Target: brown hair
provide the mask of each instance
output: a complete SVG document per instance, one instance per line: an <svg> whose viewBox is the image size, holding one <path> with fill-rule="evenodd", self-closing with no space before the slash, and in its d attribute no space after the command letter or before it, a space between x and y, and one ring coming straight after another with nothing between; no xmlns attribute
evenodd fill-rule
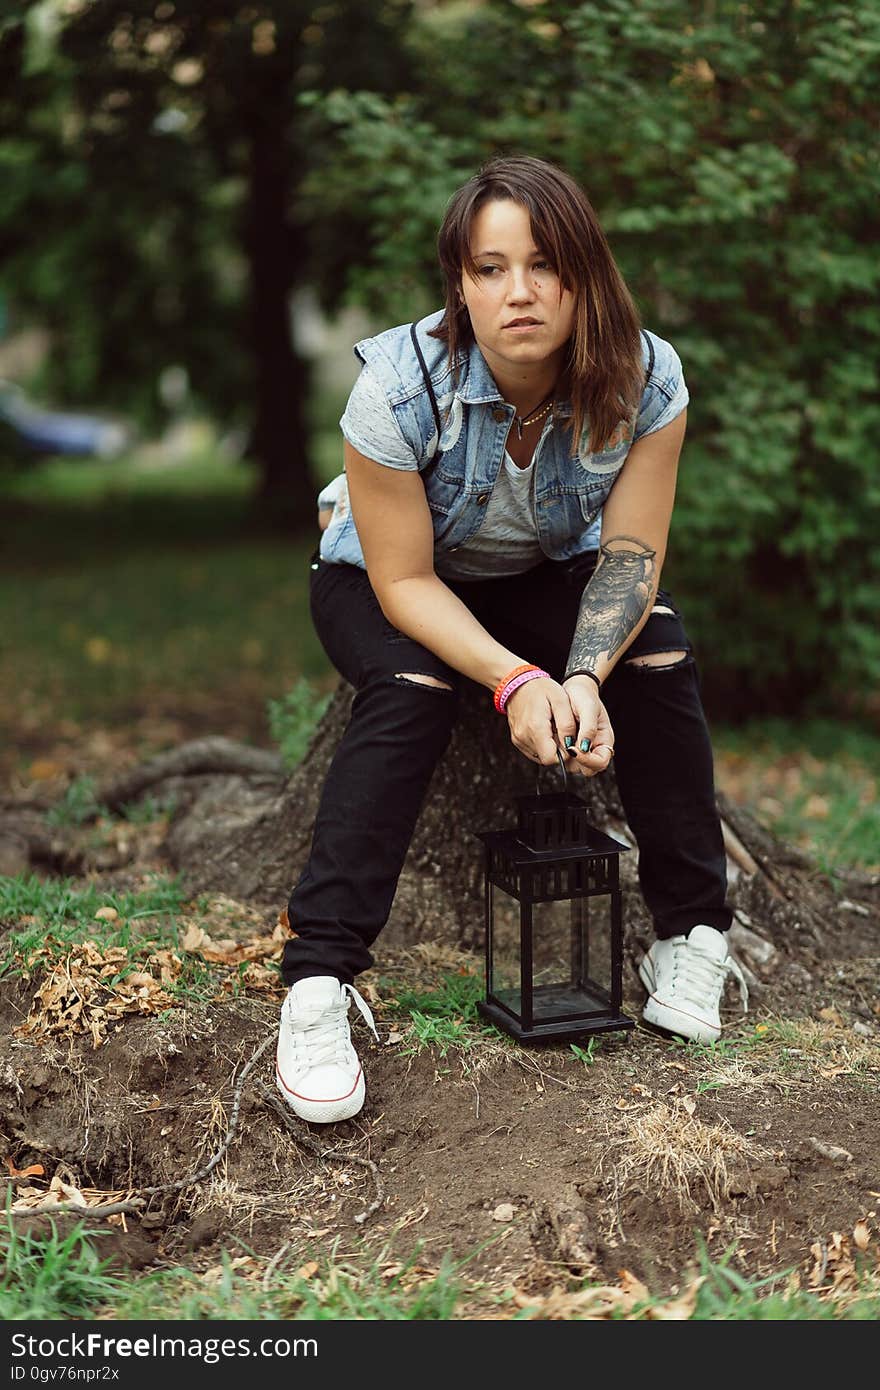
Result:
<svg viewBox="0 0 880 1390"><path fill-rule="evenodd" d="M458 290L462 273L475 274L476 268L470 249L473 220L487 201L512 200L528 210L535 243L556 267L562 287L575 294L575 326L569 342L566 376L572 407L572 452L576 452L584 429L589 425L591 450L596 451L613 441L622 417L631 423L638 408L644 384L638 313L587 195L572 178L552 163L528 156L499 156L489 161L451 197L438 237L438 255L446 281L445 315L432 334L446 344L451 361L475 340L469 314Z"/></svg>

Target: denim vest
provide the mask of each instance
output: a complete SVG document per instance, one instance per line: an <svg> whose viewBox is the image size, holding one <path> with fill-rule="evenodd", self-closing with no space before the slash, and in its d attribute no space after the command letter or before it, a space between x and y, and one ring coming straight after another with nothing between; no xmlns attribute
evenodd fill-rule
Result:
<svg viewBox="0 0 880 1390"><path fill-rule="evenodd" d="M418 338L435 393L442 426L439 445L432 403L410 336L410 324L398 326L356 343L354 352L380 382L396 423L422 475L433 524L435 554L455 551L478 531L504 456L506 438L516 411L503 398L476 342L461 354L457 385L444 344L426 334L443 319L440 310L417 323ZM586 429L577 450L572 452L570 430L565 424L572 414L570 403L557 402L545 423L535 451L535 512L540 546L547 557L561 561L599 547L600 512L635 440L656 428L675 398L680 410L687 398L677 353L665 340L642 332L642 349L647 378L639 410L630 420L621 420L606 449L590 453ZM325 561L366 566L347 498L343 496L321 538L320 555Z"/></svg>

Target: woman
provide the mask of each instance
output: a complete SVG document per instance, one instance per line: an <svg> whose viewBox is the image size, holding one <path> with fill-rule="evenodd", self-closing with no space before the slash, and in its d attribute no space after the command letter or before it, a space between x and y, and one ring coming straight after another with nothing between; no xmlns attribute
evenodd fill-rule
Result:
<svg viewBox="0 0 880 1390"><path fill-rule="evenodd" d="M364 1078L347 1029L350 1001L373 1023L352 981L373 963L369 948L385 923L426 788L451 734L462 677L493 691L515 746L536 763L553 766L561 748L573 773L589 778L605 770L615 752L620 795L639 848L640 882L658 937L641 964L647 1022L684 1037L709 1040L720 1035L719 1001L726 974L741 975L728 953L725 853L714 798L712 758L689 642L670 596L659 589L689 398L672 345L639 329L638 315L586 195L561 169L535 158L495 158L452 197L437 243L448 294L444 310L357 344L362 370L344 412L345 474L318 497L323 534L311 573L312 618L329 658L356 690L351 718L326 776L309 861L290 898L289 918L296 935L285 947L283 971L289 990L282 1011L277 1057L278 1089L300 1117L324 1123L353 1116L364 1104Z"/></svg>

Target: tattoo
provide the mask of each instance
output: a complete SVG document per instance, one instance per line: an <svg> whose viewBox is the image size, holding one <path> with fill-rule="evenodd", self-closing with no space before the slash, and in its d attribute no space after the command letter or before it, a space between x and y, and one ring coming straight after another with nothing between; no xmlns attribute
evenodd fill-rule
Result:
<svg viewBox="0 0 880 1390"><path fill-rule="evenodd" d="M601 545L598 564L584 591L566 669L594 669L602 659L612 662L643 616L652 598L654 590L656 551L637 538L618 534Z"/></svg>

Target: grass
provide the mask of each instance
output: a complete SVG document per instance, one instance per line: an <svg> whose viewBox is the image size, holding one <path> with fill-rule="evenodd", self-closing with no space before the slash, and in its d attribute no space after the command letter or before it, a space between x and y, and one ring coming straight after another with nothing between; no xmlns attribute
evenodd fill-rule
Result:
<svg viewBox="0 0 880 1390"><path fill-rule="evenodd" d="M270 735L280 751L285 767L292 770L304 757L310 738L326 709L331 697L329 693L319 694L311 682L301 677L288 692L276 700L269 700L268 704Z"/></svg>
<svg viewBox="0 0 880 1390"><path fill-rule="evenodd" d="M78 1225L62 1238L53 1222L50 1234L18 1234L12 1221L0 1238L0 1316L4 1321L96 1317L115 1320L238 1320L271 1321L326 1320L446 1320L452 1318L473 1285L465 1285L461 1271L467 1260L456 1263L444 1255L437 1269L423 1266L419 1249L404 1263L384 1253L357 1261L351 1256L340 1257L336 1246L312 1260L304 1249L291 1261L297 1269L274 1268L268 1289L262 1287L268 1260L251 1256L232 1256L224 1250L219 1264L202 1274L179 1268L153 1271L136 1277L115 1275L97 1252L102 1234Z"/></svg>
<svg viewBox="0 0 880 1390"><path fill-rule="evenodd" d="M36 1235L31 1232L17 1233L13 1222L7 1221L6 1228L0 1237L0 1317L3 1321L40 1320L84 1317L98 1305L116 1297L124 1286L121 1280L109 1271L108 1262L101 1258L92 1240L100 1241L100 1232L89 1232L81 1225L76 1226L65 1236L61 1236L54 1224L49 1235Z"/></svg>
<svg viewBox="0 0 880 1390"><path fill-rule="evenodd" d="M593 1065L596 1059L596 1054L601 1044L601 1038L597 1036L591 1036L584 1048L574 1043L569 1044L571 1053L586 1067L589 1067Z"/></svg>
<svg viewBox="0 0 880 1390"><path fill-rule="evenodd" d="M763 720L736 730L719 729L713 734L719 786L747 805L777 834L809 851L826 874L843 867L861 867L869 871L880 871L880 821L878 814L878 789L880 785L880 735L861 728L819 720L790 723L779 720Z"/></svg>
<svg viewBox="0 0 880 1390"><path fill-rule="evenodd" d="M111 812L97 799L97 784L95 778L88 774L82 774L73 778L60 798L46 814L46 823L56 826L82 826L100 817L112 819ZM119 818L134 824L148 824L173 812L176 803L173 796L161 799L148 794L140 801L122 806Z"/></svg>
<svg viewBox="0 0 880 1390"><path fill-rule="evenodd" d="M712 1320L876 1320L880 1311L880 1287L867 1259L854 1266L845 1289L803 1290L791 1269L759 1279L748 1279L732 1267L733 1249L715 1263L702 1254L698 1271L681 1277L682 1293L658 1296L624 1274L619 1285L577 1284L532 1299L465 1280L463 1272L471 1256L456 1263L445 1255L438 1268L423 1267L418 1249L405 1263L383 1254L371 1257L339 1256L337 1249L310 1260L306 1250L287 1260L298 1269L273 1268L268 1288L262 1288L268 1260L224 1253L220 1264L200 1274L178 1268L122 1278L110 1270L91 1243L97 1236L78 1226L62 1239L54 1229L49 1236L17 1235L12 1227L3 1237L0 1315L5 1321L100 1317L104 1321L215 1321L454 1320L476 1316L536 1320L649 1319Z"/></svg>
<svg viewBox="0 0 880 1390"><path fill-rule="evenodd" d="M0 564L0 604L5 616L0 642L0 703L10 735L58 720L129 721L133 712L174 709L210 710L214 701L239 697L258 709L263 724L266 698L281 698L299 676L328 677L328 664L307 615L308 561L318 530L297 536L267 530L254 516L248 498L252 478L244 466L204 454L157 471L138 456L112 464L49 462L27 474L4 480L4 508L15 518Z"/></svg>
<svg viewBox="0 0 880 1390"><path fill-rule="evenodd" d="M700 1240L698 1267L683 1272L673 1295L656 1294L624 1270L614 1285L564 1280L548 1293L530 1297L513 1288L492 1287L466 1276L467 1267L484 1246L455 1262L447 1253L436 1266L428 1265L419 1245L406 1260L365 1248L340 1254L338 1240L328 1249L313 1251L306 1243L283 1250L280 1259L222 1251L219 1264L200 1272L177 1267L138 1274L117 1274L100 1255L101 1232L79 1224L62 1237L53 1222L48 1232L21 1234L9 1220L0 1236L0 1317L5 1321L99 1318L110 1321L189 1321L448 1320L476 1318L579 1320L876 1320L880 1312L880 1277L875 1257L843 1247L843 1257L818 1289L802 1287L807 1275L790 1268L759 1278L748 1278L733 1267L738 1251L734 1245L718 1260L711 1260Z"/></svg>
<svg viewBox="0 0 880 1390"><path fill-rule="evenodd" d="M52 939L60 956L66 947L89 937L104 947L137 945L147 947L177 945L176 916L187 899L179 880L155 877L151 886L140 892L110 893L82 880L67 878L42 880L32 875L0 878L0 923L10 924L4 936L0 976L14 969L26 969L29 960ZM112 908L117 914L115 919L95 918L101 908Z"/></svg>
<svg viewBox="0 0 880 1390"><path fill-rule="evenodd" d="M489 1035L498 1036L498 1030L482 1021L477 1009L477 1001L485 995L482 973L473 974L463 969L442 975L436 989L421 989L392 985L393 996L389 1001L393 1012L408 1015L410 1023L409 1045L401 1051L412 1054L428 1049L436 1049L442 1059L452 1050L467 1051Z"/></svg>

